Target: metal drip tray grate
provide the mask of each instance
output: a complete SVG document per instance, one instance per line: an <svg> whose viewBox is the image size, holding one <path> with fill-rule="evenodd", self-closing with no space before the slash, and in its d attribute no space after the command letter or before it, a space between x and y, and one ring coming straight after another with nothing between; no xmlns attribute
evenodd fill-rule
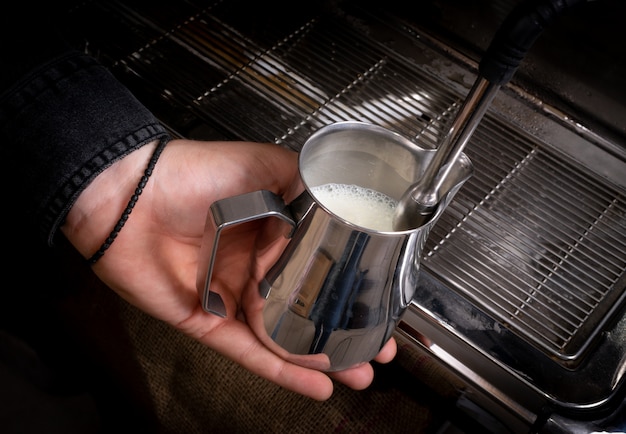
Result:
<svg viewBox="0 0 626 434"><path fill-rule="evenodd" d="M435 228L428 242L424 262L427 267L489 311L509 327L564 361L577 359L624 292L623 279L626 266L626 199L624 192L599 182L595 176L564 160L541 143L492 119L486 119L477 131L468 153L476 167L476 174L464 187L450 206L445 222Z"/></svg>
<svg viewBox="0 0 626 434"><path fill-rule="evenodd" d="M302 12L301 20L280 21L271 10L259 10L252 26L243 19L236 2L222 2L209 9L179 7L169 15L154 15L152 8L133 10L119 2L106 2L106 7L96 2L74 11L75 22L127 23L117 32L84 29L92 51L106 54L117 74L129 84L162 97L177 115L162 119L183 136L202 136L200 124L210 125L232 138L281 143L297 150L310 134L326 124L344 120L360 120L382 125L412 139L424 147L435 147L445 130L447 122L464 95L452 85L408 58L398 55L329 14L314 10ZM548 144L530 135L492 110L479 126L466 151L477 168L474 176L461 190L428 239L424 255L424 267L498 319L504 326L555 358L569 363L583 353L612 312L623 300L626 263L626 192L571 160ZM412 38L417 48L420 38Z"/></svg>

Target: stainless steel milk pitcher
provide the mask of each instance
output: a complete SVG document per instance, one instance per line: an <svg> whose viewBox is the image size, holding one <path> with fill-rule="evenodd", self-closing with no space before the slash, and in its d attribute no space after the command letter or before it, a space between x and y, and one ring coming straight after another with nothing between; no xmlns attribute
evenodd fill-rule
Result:
<svg viewBox="0 0 626 434"><path fill-rule="evenodd" d="M423 149L404 137L382 127L360 122L339 122L320 129L307 140L299 154L299 168L305 191L289 205L270 191L258 191L218 201L212 204L207 220L207 230L202 250L198 284L203 307L208 312L224 314L219 296L210 289L212 269L218 250L220 232L233 225L259 218L276 217L291 226L288 243L279 259L259 284L256 301L244 306L246 319L261 341L282 357L300 365L327 371L341 370L373 359L391 336L399 320L414 296L423 248L431 229L461 186L472 175L473 165L463 153L456 161L444 195L432 217L421 226L404 231L382 230L361 226L338 215L315 195L316 187L328 184L350 185L372 190L397 200L422 173L435 151Z"/></svg>

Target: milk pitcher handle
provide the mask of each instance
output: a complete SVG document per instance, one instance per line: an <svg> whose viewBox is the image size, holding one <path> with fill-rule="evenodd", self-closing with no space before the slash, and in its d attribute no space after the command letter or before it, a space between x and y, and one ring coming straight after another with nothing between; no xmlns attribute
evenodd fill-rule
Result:
<svg viewBox="0 0 626 434"><path fill-rule="evenodd" d="M212 244L203 242L200 254L198 277L198 287L201 291L201 301L204 311L226 318L226 310L222 299L220 295L210 290L210 285L212 273L218 248L219 241L222 230L240 224L268 217L276 217L291 225L291 234L296 227L296 223L283 199L269 190L259 190L253 192L218 200L211 205L207 216L205 231L205 241L211 241L206 239L208 230L212 226L216 232ZM210 255L207 250L211 246Z"/></svg>

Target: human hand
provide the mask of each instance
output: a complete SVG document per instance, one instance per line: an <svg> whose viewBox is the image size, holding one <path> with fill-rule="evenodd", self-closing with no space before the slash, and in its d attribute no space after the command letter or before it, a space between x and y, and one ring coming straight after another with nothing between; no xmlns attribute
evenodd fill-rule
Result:
<svg viewBox="0 0 626 434"><path fill-rule="evenodd" d="M127 301L149 314L173 326L260 376L291 390L318 400L327 399L333 392L332 378L354 389L364 389L373 381L373 367L368 363L339 372L327 373L302 367L285 361L262 344L245 321L241 306L243 292L251 287L256 288L260 280L277 256L276 249L265 248L261 256L256 248L265 243L263 227L266 219L239 225L236 230L229 230L230 248L221 251L220 267L214 271L212 281L217 281L228 312L226 319L206 313L201 307L196 286L198 259L208 208L214 201L247 192L264 189L273 191L289 202L301 192L297 167L297 154L276 145L244 142L206 142L174 139L165 148L150 179L124 227L103 257L92 268L101 280ZM83 256L88 257L96 251L122 213L155 147L154 143L143 147L113 165L96 178L81 195L68 215L62 231ZM392 337L374 360L383 363L391 361L396 353L396 344Z"/></svg>

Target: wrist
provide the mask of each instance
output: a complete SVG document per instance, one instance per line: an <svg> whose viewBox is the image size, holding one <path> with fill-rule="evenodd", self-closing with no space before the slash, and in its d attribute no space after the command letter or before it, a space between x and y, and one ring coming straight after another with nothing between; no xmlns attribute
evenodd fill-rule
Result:
<svg viewBox="0 0 626 434"><path fill-rule="evenodd" d="M153 141L130 153L107 168L90 183L79 196L71 208L61 229L63 233L74 246L84 257L88 258L100 247L120 218L144 173L146 165L157 145L158 141Z"/></svg>

